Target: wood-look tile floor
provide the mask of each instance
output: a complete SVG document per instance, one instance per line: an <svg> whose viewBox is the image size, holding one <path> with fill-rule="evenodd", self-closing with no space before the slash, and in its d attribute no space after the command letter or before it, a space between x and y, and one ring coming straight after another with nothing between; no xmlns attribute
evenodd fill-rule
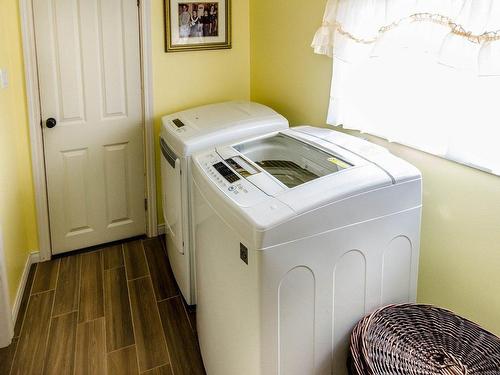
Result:
<svg viewBox="0 0 500 375"><path fill-rule="evenodd" d="M13 375L50 374L64 375L97 374L120 375L136 374L159 375L192 375L205 374L196 337L195 311L184 303L170 268L163 239L156 238L130 241L96 250L63 257L33 266L30 271L15 330L15 338L9 347L0 349L0 375Z"/></svg>

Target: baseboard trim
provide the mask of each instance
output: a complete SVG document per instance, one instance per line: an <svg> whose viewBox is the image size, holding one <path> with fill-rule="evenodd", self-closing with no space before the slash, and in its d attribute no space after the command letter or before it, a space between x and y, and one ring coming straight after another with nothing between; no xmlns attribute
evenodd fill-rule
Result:
<svg viewBox="0 0 500 375"><path fill-rule="evenodd" d="M16 296L12 310L12 316L14 324L17 320L18 315L22 299L26 286L30 269L33 264L40 262L40 252L31 252L27 258L24 268L20 283L17 291Z"/></svg>
<svg viewBox="0 0 500 375"><path fill-rule="evenodd" d="M166 234L166 229L165 224L159 224L157 227L157 229L158 235L162 235Z"/></svg>

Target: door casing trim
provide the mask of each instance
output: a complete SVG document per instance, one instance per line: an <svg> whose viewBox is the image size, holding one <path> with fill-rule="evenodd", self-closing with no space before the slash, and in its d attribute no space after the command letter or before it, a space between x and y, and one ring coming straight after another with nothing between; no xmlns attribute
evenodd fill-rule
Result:
<svg viewBox="0 0 500 375"><path fill-rule="evenodd" d="M36 62L36 47L35 43L32 0L19 0L24 61L25 83L28 113L30 145L35 199L40 261L50 260L52 255L51 248L49 218L48 200L42 129L41 124L41 111L38 78L38 68ZM146 229L148 237L155 237L158 233L157 224L155 150L153 95L152 47L151 16L151 0L140 0L138 9L139 21L142 91L143 103L144 137L146 183L145 197L148 201L148 208L146 214Z"/></svg>

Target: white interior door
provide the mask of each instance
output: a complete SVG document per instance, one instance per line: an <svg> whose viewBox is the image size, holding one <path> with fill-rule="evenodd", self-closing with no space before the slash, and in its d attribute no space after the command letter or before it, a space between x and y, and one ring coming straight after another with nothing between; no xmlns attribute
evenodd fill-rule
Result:
<svg viewBox="0 0 500 375"><path fill-rule="evenodd" d="M51 232L52 252L59 253L125 238L145 233L145 189L142 103L138 11L137 0L33 0L34 20L39 79Z"/></svg>

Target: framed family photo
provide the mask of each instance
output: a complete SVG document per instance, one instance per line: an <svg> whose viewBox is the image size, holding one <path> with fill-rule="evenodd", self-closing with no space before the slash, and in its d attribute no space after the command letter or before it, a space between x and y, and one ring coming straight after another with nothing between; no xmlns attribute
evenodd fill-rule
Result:
<svg viewBox="0 0 500 375"><path fill-rule="evenodd" d="M214 0L204 1L178 0L165 0L165 24L166 52L171 52L201 50L226 49L231 48L231 17L230 0Z"/></svg>

